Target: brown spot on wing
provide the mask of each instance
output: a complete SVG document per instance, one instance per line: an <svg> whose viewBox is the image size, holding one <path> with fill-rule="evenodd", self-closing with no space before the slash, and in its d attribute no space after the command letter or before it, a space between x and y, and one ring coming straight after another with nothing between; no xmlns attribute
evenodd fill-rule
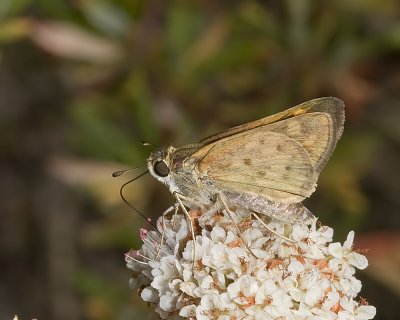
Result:
<svg viewBox="0 0 400 320"><path fill-rule="evenodd" d="M259 176L264 178L266 176L266 172L264 171L258 171L257 173Z"/></svg>
<svg viewBox="0 0 400 320"><path fill-rule="evenodd" d="M244 164L245 164L249 166L250 166L252 162L250 158L246 158L243 160Z"/></svg>

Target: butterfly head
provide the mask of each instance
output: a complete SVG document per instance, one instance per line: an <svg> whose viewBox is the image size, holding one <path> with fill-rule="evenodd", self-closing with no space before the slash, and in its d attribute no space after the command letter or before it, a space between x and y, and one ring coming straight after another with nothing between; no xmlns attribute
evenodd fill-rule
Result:
<svg viewBox="0 0 400 320"><path fill-rule="evenodd" d="M174 149L173 147L162 147L157 149L151 153L147 160L147 165L150 173L154 177L161 182L165 184L169 184L171 171L171 155Z"/></svg>

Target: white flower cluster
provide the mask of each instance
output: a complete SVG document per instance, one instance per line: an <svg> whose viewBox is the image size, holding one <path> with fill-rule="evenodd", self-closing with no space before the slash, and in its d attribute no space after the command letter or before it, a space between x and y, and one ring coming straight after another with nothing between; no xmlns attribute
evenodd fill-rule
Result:
<svg viewBox="0 0 400 320"><path fill-rule="evenodd" d="M271 229L293 240L293 242L272 234L245 210L238 209L235 213L235 220L241 232L239 236L236 226L228 216L218 212L211 215L198 217L198 212L191 212L195 227L196 241L194 246L188 222L180 213L171 219L164 219L164 238L161 244L161 237L154 231L142 231L143 247L139 250L126 253L127 267L133 270L131 286L138 289L143 300L153 305L158 318L165 319L196 319L201 320L216 319L221 320L260 319L344 319L372 319L376 312L375 307L354 300L361 289L361 282L354 277L355 268L362 269L366 268L368 263L364 256L352 250L354 233L350 232L344 244L332 243L333 229L323 226L317 227L316 219L311 225L298 224L287 225L275 220L266 223ZM162 233L162 218L157 222ZM196 257L193 262L193 251Z"/></svg>

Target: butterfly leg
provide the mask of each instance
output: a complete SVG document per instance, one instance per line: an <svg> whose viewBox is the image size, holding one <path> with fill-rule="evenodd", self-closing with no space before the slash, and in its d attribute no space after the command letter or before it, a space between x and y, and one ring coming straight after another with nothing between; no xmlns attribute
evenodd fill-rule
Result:
<svg viewBox="0 0 400 320"><path fill-rule="evenodd" d="M174 229L176 226L176 219L179 208L179 203L175 203L174 206L175 206L175 210L172 220L172 225Z"/></svg>
<svg viewBox="0 0 400 320"><path fill-rule="evenodd" d="M171 206L164 211L161 216L162 226L162 230L160 242L158 251L156 256L156 260L159 256L161 251L161 248L163 244L165 239L166 227L164 217L174 209L176 213L176 209L180 206L178 205L180 204L176 203L175 204Z"/></svg>
<svg viewBox="0 0 400 320"><path fill-rule="evenodd" d="M189 222L190 228L191 233L193 241L192 263L192 270L194 270L196 253L196 242L194 230L194 225L191 217L189 213L184 205L182 201L182 199L187 201L189 202L193 202L191 199L184 196L176 192L175 191L174 195L182 210L186 216Z"/></svg>
<svg viewBox="0 0 400 320"><path fill-rule="evenodd" d="M292 240L284 236L285 235L280 234L268 226L256 213L252 212L251 213L266 229L277 236L282 238L289 242L293 243L296 242Z"/></svg>
<svg viewBox="0 0 400 320"><path fill-rule="evenodd" d="M252 252L252 251L245 240L241 231L238 225L234 219L234 214L229 208L226 202L222 193L218 193L217 196L217 198L223 206L229 216L230 220L232 221L235 226L235 227L247 250L256 258L258 257Z"/></svg>

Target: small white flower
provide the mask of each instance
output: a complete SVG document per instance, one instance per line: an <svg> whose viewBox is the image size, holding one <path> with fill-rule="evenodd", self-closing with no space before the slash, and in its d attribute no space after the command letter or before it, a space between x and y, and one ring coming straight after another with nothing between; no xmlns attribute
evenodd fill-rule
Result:
<svg viewBox="0 0 400 320"><path fill-rule="evenodd" d="M141 297L144 301L153 303L157 301L159 297L158 295L158 291L155 288L151 287L145 287L141 293Z"/></svg>
<svg viewBox="0 0 400 320"><path fill-rule="evenodd" d="M376 308L372 306L364 305L362 305L357 307L354 313L355 313L355 318L358 320L365 320L372 319L375 317L376 313Z"/></svg>
<svg viewBox="0 0 400 320"><path fill-rule="evenodd" d="M230 298L235 302L240 305L251 305L255 303L255 297L259 289L258 283L256 279L249 275L243 275L234 282L227 287L227 291Z"/></svg>
<svg viewBox="0 0 400 320"><path fill-rule="evenodd" d="M305 295L304 301L308 306L312 307L315 305L322 299L323 295L323 289L316 285L311 287L307 291Z"/></svg>
<svg viewBox="0 0 400 320"><path fill-rule="evenodd" d="M177 293L175 292L170 292L170 291L160 297L160 300L159 305L161 309L168 312L172 312L176 310Z"/></svg>
<svg viewBox="0 0 400 320"><path fill-rule="evenodd" d="M155 231L141 230L142 246L138 251L131 250L126 256L127 267L133 271L130 286L138 289L143 300L154 306L154 310L161 319L250 320L276 319L299 320L317 319L330 320L343 319L363 320L372 319L376 312L374 307L359 303L355 298L361 289L361 282L354 277L355 269L362 269L368 266L367 258L353 250L354 232L350 232L344 244L332 243L333 229L324 226L318 227L315 219L310 225L302 224L286 225L278 221L264 221L272 229L295 242L290 242L281 237L273 235L244 209L238 209L235 213L235 221L242 232L239 236L236 226L227 216L218 212L200 216L196 222L196 234L195 245L192 239L189 224L184 215L179 214L174 217L175 221L165 218L164 242ZM157 224L161 233L163 224L160 218ZM193 252L196 256L193 262Z"/></svg>

